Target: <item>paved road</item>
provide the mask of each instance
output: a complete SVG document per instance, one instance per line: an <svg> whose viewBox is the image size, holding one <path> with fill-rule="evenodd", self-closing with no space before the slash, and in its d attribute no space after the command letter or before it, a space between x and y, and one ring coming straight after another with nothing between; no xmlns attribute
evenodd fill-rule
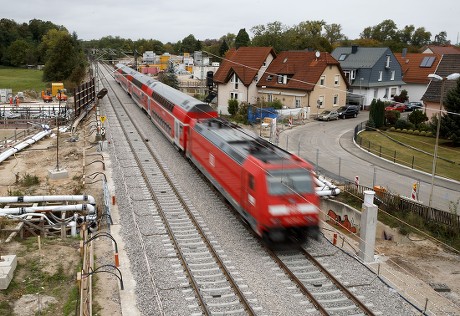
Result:
<svg viewBox="0 0 460 316"><path fill-rule="evenodd" d="M368 119L368 111L362 111L357 118L327 122L309 121L304 125L282 132L278 143L283 149L287 146L290 151L296 153L316 166L319 172L336 180L345 180L354 181L355 176L359 176L359 183L365 186L372 187L376 185L382 186L394 193L410 197L413 183L420 180L419 193L419 200L428 205L431 186L431 174L421 172L383 160L362 150L353 143L353 130L356 125ZM442 210L449 211L452 204L456 205L459 211L460 183L436 177L434 184L432 206Z"/></svg>

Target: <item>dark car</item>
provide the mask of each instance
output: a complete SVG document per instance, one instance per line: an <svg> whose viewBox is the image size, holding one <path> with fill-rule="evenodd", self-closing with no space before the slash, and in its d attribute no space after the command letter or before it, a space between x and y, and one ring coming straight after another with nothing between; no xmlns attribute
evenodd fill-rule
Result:
<svg viewBox="0 0 460 316"><path fill-rule="evenodd" d="M340 118L344 118L343 119L350 117L357 117L358 113L359 113L359 109L357 106L351 105L347 105L341 107L337 110L339 119Z"/></svg>
<svg viewBox="0 0 460 316"><path fill-rule="evenodd" d="M419 110L423 109L423 103L421 102L409 102L405 105L407 106L407 110L410 111L416 110L419 109Z"/></svg>

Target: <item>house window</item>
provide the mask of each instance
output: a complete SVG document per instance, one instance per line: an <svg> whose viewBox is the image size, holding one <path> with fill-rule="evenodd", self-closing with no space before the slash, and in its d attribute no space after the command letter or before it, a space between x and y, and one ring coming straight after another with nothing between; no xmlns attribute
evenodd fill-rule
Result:
<svg viewBox="0 0 460 316"><path fill-rule="evenodd" d="M347 54L342 54L340 55L338 60L341 61L345 60L347 56Z"/></svg>
<svg viewBox="0 0 460 316"><path fill-rule="evenodd" d="M254 78L254 81L257 82L258 80L258 76L257 74Z"/></svg>
<svg viewBox="0 0 460 316"><path fill-rule="evenodd" d="M385 67L388 68L390 68L390 55L387 55L386 58L386 63Z"/></svg>
<svg viewBox="0 0 460 316"><path fill-rule="evenodd" d="M230 93L231 100L232 99L238 100L238 93L232 93L234 92Z"/></svg>
<svg viewBox="0 0 460 316"><path fill-rule="evenodd" d="M339 85L339 75L335 75L334 81L334 85L337 86Z"/></svg>
<svg viewBox="0 0 460 316"><path fill-rule="evenodd" d="M390 95L392 99L396 94L397 92L397 88L396 87L392 87L390 91Z"/></svg>
<svg viewBox="0 0 460 316"><path fill-rule="evenodd" d="M300 108L301 106L301 98L299 97L295 97L295 106L296 108Z"/></svg>
<svg viewBox="0 0 460 316"><path fill-rule="evenodd" d="M321 76L320 79L320 85L323 86L324 86L325 82L325 76Z"/></svg>
<svg viewBox="0 0 460 316"><path fill-rule="evenodd" d="M233 74L233 76L231 82L235 83L234 84L234 89L236 90L238 89L239 79L236 74Z"/></svg>
<svg viewBox="0 0 460 316"><path fill-rule="evenodd" d="M339 97L337 93L335 96L334 94L333 101L333 106L337 106L338 104Z"/></svg>
<svg viewBox="0 0 460 316"><path fill-rule="evenodd" d="M272 94L268 94L267 97L267 101L269 102L273 102L273 95Z"/></svg>
<svg viewBox="0 0 460 316"><path fill-rule="evenodd" d="M375 88L374 91L374 99L377 99L378 97L378 88Z"/></svg>
<svg viewBox="0 0 460 316"><path fill-rule="evenodd" d="M324 106L324 96L319 96L317 103L317 107L319 108L323 108Z"/></svg>
<svg viewBox="0 0 460 316"><path fill-rule="evenodd" d="M383 77L383 71L379 71L379 77L378 81L382 81Z"/></svg>
<svg viewBox="0 0 460 316"><path fill-rule="evenodd" d="M276 76L278 77L278 83L283 83L283 76L281 75Z"/></svg>
<svg viewBox="0 0 460 316"><path fill-rule="evenodd" d="M272 79L272 75L268 75L266 79L267 81L271 81Z"/></svg>
<svg viewBox="0 0 460 316"><path fill-rule="evenodd" d="M395 80L395 71L394 69L391 73L391 80Z"/></svg>

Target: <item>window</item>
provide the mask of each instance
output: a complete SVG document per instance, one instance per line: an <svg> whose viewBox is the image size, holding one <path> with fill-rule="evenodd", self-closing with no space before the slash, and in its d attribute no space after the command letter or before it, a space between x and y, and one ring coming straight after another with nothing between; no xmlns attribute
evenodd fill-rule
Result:
<svg viewBox="0 0 460 316"><path fill-rule="evenodd" d="M267 97L267 101L269 102L273 102L273 95L272 94L268 94Z"/></svg>
<svg viewBox="0 0 460 316"><path fill-rule="evenodd" d="M431 67L435 59L435 57L433 56L427 56L429 57L424 57L420 65L420 67L425 68L427 68Z"/></svg>
<svg viewBox="0 0 460 316"><path fill-rule="evenodd" d="M395 71L394 69L391 73L391 80L395 80Z"/></svg>
<svg viewBox="0 0 460 316"><path fill-rule="evenodd" d="M333 101L333 106L337 106L338 104L339 97L337 93L335 96L334 94Z"/></svg>
<svg viewBox="0 0 460 316"><path fill-rule="evenodd" d="M254 190L255 188L255 181L254 176L250 174L248 180L248 185L250 189Z"/></svg>
<svg viewBox="0 0 460 316"><path fill-rule="evenodd" d="M232 99L238 100L238 93L232 93L234 92L230 93L231 100Z"/></svg>
<svg viewBox="0 0 460 316"><path fill-rule="evenodd" d="M396 94L397 92L397 88L396 87L392 87L390 91L390 95L392 99Z"/></svg>
<svg viewBox="0 0 460 316"><path fill-rule="evenodd" d="M283 83L283 76L281 75L276 76L278 77L278 83Z"/></svg>
<svg viewBox="0 0 460 316"><path fill-rule="evenodd" d="M254 78L254 81L257 82L258 80L258 76L257 74Z"/></svg>
<svg viewBox="0 0 460 316"><path fill-rule="evenodd" d="M267 81L271 81L272 79L272 75L268 75L266 79Z"/></svg>
<svg viewBox="0 0 460 316"><path fill-rule="evenodd" d="M323 86L325 85L325 76L321 76L320 79L320 85Z"/></svg>
<svg viewBox="0 0 460 316"><path fill-rule="evenodd" d="M386 63L385 67L388 68L390 68L390 55L387 55L386 58Z"/></svg>
<svg viewBox="0 0 460 316"><path fill-rule="evenodd" d="M266 61L263 62L263 67L266 67Z"/></svg>
<svg viewBox="0 0 460 316"><path fill-rule="evenodd" d="M339 85L339 75L335 75L334 81L334 85L337 86Z"/></svg>
<svg viewBox="0 0 460 316"><path fill-rule="evenodd" d="M324 106L323 107L324 101L324 96L319 96L317 103L318 108L323 108Z"/></svg>
<svg viewBox="0 0 460 316"><path fill-rule="evenodd" d="M295 97L295 106L296 108L300 108L301 106L301 98L299 97Z"/></svg>
<svg viewBox="0 0 460 316"><path fill-rule="evenodd" d="M374 91L374 99L377 99L378 97L378 88L375 88Z"/></svg>
<svg viewBox="0 0 460 316"><path fill-rule="evenodd" d="M235 83L234 84L234 89L236 90L238 89L239 79L236 74L233 74L231 82Z"/></svg>
<svg viewBox="0 0 460 316"><path fill-rule="evenodd" d="M347 56L347 54L342 54L340 55L338 60L341 61L345 60Z"/></svg>
<svg viewBox="0 0 460 316"><path fill-rule="evenodd" d="M382 81L383 77L383 71L379 71L379 77L378 81Z"/></svg>

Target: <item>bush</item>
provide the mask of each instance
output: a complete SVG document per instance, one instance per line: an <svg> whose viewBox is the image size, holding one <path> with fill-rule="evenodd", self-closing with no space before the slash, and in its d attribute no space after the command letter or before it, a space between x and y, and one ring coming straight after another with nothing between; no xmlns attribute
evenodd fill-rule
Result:
<svg viewBox="0 0 460 316"><path fill-rule="evenodd" d="M410 129L408 129L407 133L409 134L413 134L414 132L414 130Z"/></svg>
<svg viewBox="0 0 460 316"><path fill-rule="evenodd" d="M396 128L405 129L413 129L415 128L414 124L411 123L404 119L399 119L395 122L395 126Z"/></svg>
<svg viewBox="0 0 460 316"><path fill-rule="evenodd" d="M395 127L392 126L389 130L391 131L395 131L396 130Z"/></svg>
<svg viewBox="0 0 460 316"><path fill-rule="evenodd" d="M230 115L234 116L238 111L238 100L234 99L229 99L228 102L228 111Z"/></svg>
<svg viewBox="0 0 460 316"><path fill-rule="evenodd" d="M385 111L385 119L388 125L395 125L396 121L400 118L400 112L396 111Z"/></svg>
<svg viewBox="0 0 460 316"><path fill-rule="evenodd" d="M421 132L418 130L414 130L413 133L415 135L420 135Z"/></svg>
<svg viewBox="0 0 460 316"><path fill-rule="evenodd" d="M426 131L420 131L420 136L426 136L427 132L426 134Z"/></svg>
<svg viewBox="0 0 460 316"><path fill-rule="evenodd" d="M406 129L402 129L403 134L404 133L407 133L408 130Z"/></svg>

